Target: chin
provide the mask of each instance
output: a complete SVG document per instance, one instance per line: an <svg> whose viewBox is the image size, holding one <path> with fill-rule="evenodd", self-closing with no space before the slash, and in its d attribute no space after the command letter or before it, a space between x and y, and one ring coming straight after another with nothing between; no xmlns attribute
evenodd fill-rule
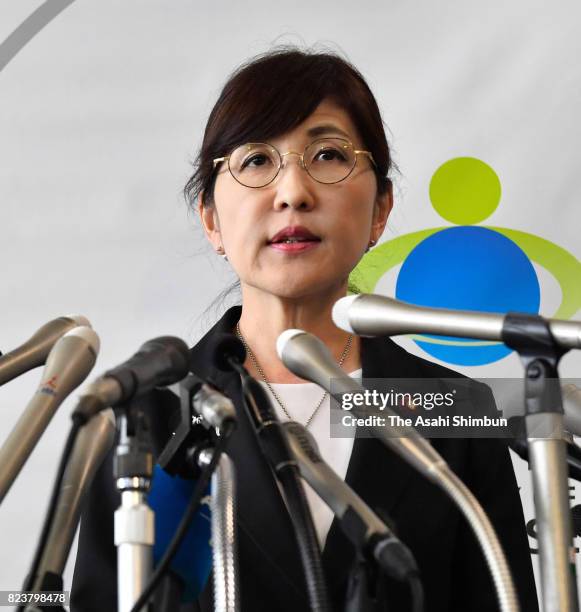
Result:
<svg viewBox="0 0 581 612"><path fill-rule="evenodd" d="M288 278L282 281L263 288L267 292L284 299L294 299L298 300L311 298L314 296L319 296L321 292L328 291L335 287L344 283L344 278L338 279L336 283L329 283L329 277L321 278L320 274L317 274L316 278L308 279L304 277L292 278Z"/></svg>

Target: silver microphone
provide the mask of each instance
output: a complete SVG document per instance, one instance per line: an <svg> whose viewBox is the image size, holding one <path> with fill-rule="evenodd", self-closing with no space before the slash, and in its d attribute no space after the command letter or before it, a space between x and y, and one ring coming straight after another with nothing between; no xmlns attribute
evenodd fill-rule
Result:
<svg viewBox="0 0 581 612"><path fill-rule="evenodd" d="M92 482L94 476L114 442L116 429L113 411L109 409L98 414L80 430L65 472L60 490L53 522L33 584L32 591L46 590L43 583L47 573L62 576L70 551L79 520L84 497Z"/></svg>
<svg viewBox="0 0 581 612"><path fill-rule="evenodd" d="M506 315L500 314L424 307L414 305L376 294L359 294L341 298L335 304L332 311L333 322L341 329L362 336L387 336L407 334L430 334L496 341L503 342L503 330ZM581 348L581 322L547 319L547 323L556 342L563 348Z"/></svg>
<svg viewBox="0 0 581 612"><path fill-rule="evenodd" d="M369 425L370 432L444 491L453 500L464 515L479 541L492 575L501 611L506 612L519 610L514 584L506 558L493 526L476 498L455 474L435 449L412 427L389 427L390 434L381 426ZM313 335L298 329L290 329L283 332L277 340L277 352L284 365L296 375L319 385L337 399L344 393L364 393L365 389L339 367L325 344ZM370 416L360 407L355 406L351 409L360 417ZM380 413L387 416L396 414L386 408Z"/></svg>
<svg viewBox="0 0 581 612"><path fill-rule="evenodd" d="M44 364L50 351L59 338L69 331L80 326L91 327L89 322L83 315L70 315L57 318L47 323L37 330L30 339L17 348L0 357L0 386L28 371Z"/></svg>
<svg viewBox="0 0 581 612"><path fill-rule="evenodd" d="M12 485L58 408L70 393L83 382L95 364L100 345L98 335L90 327L78 327L67 333L57 341L48 356L39 387L23 413L0 449L0 504Z"/></svg>
<svg viewBox="0 0 581 612"><path fill-rule="evenodd" d="M390 575L400 580L418 571L414 558L409 551L388 527L350 487L342 480L320 456L317 444L311 433L301 424L290 421L283 424L293 454L297 462L302 477L331 509L341 523L345 525L347 534L356 546L368 548L383 569ZM361 534L362 526L365 530L365 535ZM354 528L355 519L358 525Z"/></svg>
<svg viewBox="0 0 581 612"><path fill-rule="evenodd" d="M227 421L236 422L236 412L233 402L225 395L220 391L208 383L202 383L193 397L193 410L200 416L211 426L218 429L222 429Z"/></svg>
<svg viewBox="0 0 581 612"><path fill-rule="evenodd" d="M367 527L368 533L379 533L384 534L389 532L388 528L354 491L340 478L320 456L318 446L312 434L303 426L297 422L289 421L283 424L292 451L298 463L301 475L328 506L338 518L342 518L351 506L362 519Z"/></svg>
<svg viewBox="0 0 581 612"><path fill-rule="evenodd" d="M339 367L326 346L313 335L297 329L289 329L281 333L277 341L277 351L280 358L288 369L298 376L317 384L339 401L344 393L364 393L365 389ZM439 482L439 471L449 469L445 461L429 443L413 427L399 426L395 425L389 428L390 434L386 435L386 429L378 425L370 425L369 429L371 433L417 469L426 477L434 482ZM357 416L368 417L370 409L354 406L352 410ZM385 417L397 416L395 412L386 407L380 414Z"/></svg>

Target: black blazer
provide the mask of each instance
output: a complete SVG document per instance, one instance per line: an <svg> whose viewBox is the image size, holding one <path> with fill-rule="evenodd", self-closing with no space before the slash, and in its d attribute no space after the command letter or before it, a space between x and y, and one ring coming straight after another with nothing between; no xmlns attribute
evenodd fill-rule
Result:
<svg viewBox="0 0 581 612"><path fill-rule="evenodd" d="M486 612L498 610L495 592L485 561L471 529L446 496L375 439L356 438L345 481L372 507L386 512L395 524L399 537L413 552L421 572L427 612ZM208 343L217 333L232 332L241 312L241 306L228 309L221 319L191 350L191 371L214 380L233 400L240 416L238 429L230 441L228 452L235 464L237 475L237 513L241 598L243 612L297 612L309 610L302 570L289 515L270 470L262 456L243 408L238 376L221 372L211 366ZM535 612L538 606L527 537L520 498L506 443L498 439L434 439L433 445L476 496L492 521L509 560L523 612ZM112 611L116 610L116 554L113 542L113 512L119 504L119 497L113 487L110 458L102 467L92 488L82 517L78 551L71 596L72 612ZM460 374L410 354L391 340L384 338L361 338L361 358L364 378L454 378ZM344 605L347 582L355 551L333 520L323 552L323 563L334 610L341 611ZM402 611L411 609L407 588L390 582L385 610ZM200 609L205 612L213 610L211 580L200 600Z"/></svg>

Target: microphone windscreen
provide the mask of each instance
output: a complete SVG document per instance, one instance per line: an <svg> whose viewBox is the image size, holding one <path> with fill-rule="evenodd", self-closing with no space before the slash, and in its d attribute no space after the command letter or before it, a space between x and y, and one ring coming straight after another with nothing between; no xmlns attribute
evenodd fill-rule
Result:
<svg viewBox="0 0 581 612"><path fill-rule="evenodd" d="M75 322L79 326L88 327L92 327L90 322L89 321L85 316L72 314L73 315L65 315L64 319L65 318L69 319Z"/></svg>
<svg viewBox="0 0 581 612"><path fill-rule="evenodd" d="M194 516L171 564L169 570L178 575L185 585L182 599L184 603L194 601L200 596L208 580L212 566L211 531L210 495L209 486L203 497L201 505ZM154 471L148 502L155 513L155 525L154 564L158 564L172 539L191 498L197 481L170 476L157 464Z"/></svg>
<svg viewBox="0 0 581 612"><path fill-rule="evenodd" d="M357 299L358 295L350 295L352 296L347 296L340 299L334 304L332 311L332 319L337 327L351 333L355 333L351 325L349 317L349 311L351 306L355 299Z"/></svg>
<svg viewBox="0 0 581 612"><path fill-rule="evenodd" d="M95 331L90 326L81 326L74 328L65 334L62 338L78 337L85 341L92 351L97 355L100 350L100 341L99 337Z"/></svg>
<svg viewBox="0 0 581 612"><path fill-rule="evenodd" d="M171 363L171 367L173 374L168 377L179 380L187 374L189 366L190 356L190 352L188 346L182 339L172 336L162 336L148 341L142 345L138 352L134 357L138 357L144 356L145 360L151 359L150 355L159 358L165 357Z"/></svg>
<svg viewBox="0 0 581 612"><path fill-rule="evenodd" d="M213 365L222 371L227 372L232 372L232 367L228 359L233 359L243 364L246 357L246 350L243 344L235 335L223 333L216 336L212 341L210 349Z"/></svg>
<svg viewBox="0 0 581 612"><path fill-rule="evenodd" d="M305 333L303 330L291 328L284 331L279 335L277 339L276 346L277 353L280 359L284 362L283 353L288 341L297 335Z"/></svg>

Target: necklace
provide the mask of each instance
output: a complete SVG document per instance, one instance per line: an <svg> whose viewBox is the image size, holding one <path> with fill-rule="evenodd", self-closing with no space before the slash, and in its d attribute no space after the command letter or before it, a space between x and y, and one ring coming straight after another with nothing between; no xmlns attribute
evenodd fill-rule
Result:
<svg viewBox="0 0 581 612"><path fill-rule="evenodd" d="M238 322L236 325L236 334L243 344L254 366L285 414L290 421L294 420L287 410L280 398L266 378L266 377L254 354L242 336ZM348 338L338 363L341 368L349 352L353 337L351 333ZM309 426L325 399L328 393L325 391L305 425L306 429Z"/></svg>

